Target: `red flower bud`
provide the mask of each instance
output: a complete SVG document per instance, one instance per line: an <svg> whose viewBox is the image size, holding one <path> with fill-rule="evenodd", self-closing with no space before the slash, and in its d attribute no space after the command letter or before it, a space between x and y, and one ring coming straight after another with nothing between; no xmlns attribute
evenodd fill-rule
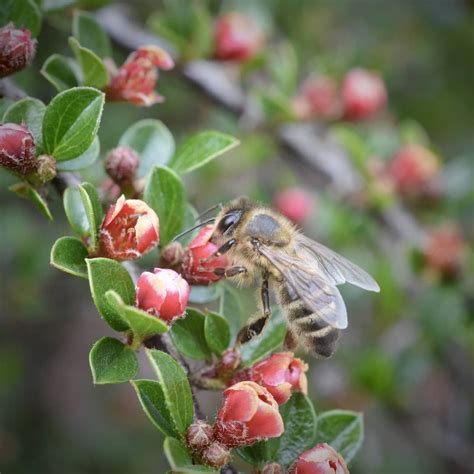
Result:
<svg viewBox="0 0 474 474"><path fill-rule="evenodd" d="M332 447L325 443L321 443L309 450L304 452L300 455L295 463L290 469L288 474L349 474L349 471L344 460L340 454L335 451Z"/></svg>
<svg viewBox="0 0 474 474"><path fill-rule="evenodd" d="M302 224L309 216L313 210L314 206L314 201L312 195L300 188L294 187L296 188L289 188L276 194L273 201L274 207L282 214L297 224Z"/></svg>
<svg viewBox="0 0 474 474"><path fill-rule="evenodd" d="M139 165L139 156L133 149L125 145L113 149L107 156L105 162L106 173L111 177L113 181L119 184L127 184L132 182Z"/></svg>
<svg viewBox="0 0 474 474"><path fill-rule="evenodd" d="M111 206L104 219L100 232L100 241L102 253L108 257L117 260L130 260L135 259L154 248L159 242L159 222L158 217L154 211L143 201L134 199L126 200L123 195L117 200L116 204Z"/></svg>
<svg viewBox="0 0 474 474"><path fill-rule="evenodd" d="M224 403L217 415L214 431L216 439L226 446L231 448L248 445L264 439L280 436L284 430L283 421L278 410L278 405L271 394L264 388L252 381L244 381L227 388L224 392Z"/></svg>
<svg viewBox="0 0 474 474"><path fill-rule="evenodd" d="M379 76L367 70L360 68L356 68L348 72L345 76L342 87L342 96L344 112L346 117L351 120L357 120L369 118L385 106L387 99L387 94L384 82Z"/></svg>
<svg viewBox="0 0 474 474"><path fill-rule="evenodd" d="M165 99L154 91L158 78L158 69L168 70L174 68L174 62L167 52L156 46L151 45L141 47L130 55L122 66L118 70L111 60L107 61L111 79L106 91L108 99L112 101L127 101L139 106L150 106L156 103L163 102Z"/></svg>
<svg viewBox="0 0 474 474"><path fill-rule="evenodd" d="M26 29L16 29L12 22L0 29L0 79L21 70L31 62L35 54L36 48L36 40L32 40L30 31Z"/></svg>
<svg viewBox="0 0 474 474"><path fill-rule="evenodd" d="M187 444L192 450L197 451L201 451L205 448L211 444L213 436L213 430L211 426L203 421L199 420L194 423L190 425L187 431L186 436L186 440Z"/></svg>
<svg viewBox="0 0 474 474"><path fill-rule="evenodd" d="M280 352L272 355L256 364L249 369L245 371L246 379L257 383L264 387L271 393L278 404L280 405L284 403L290 398L292 391L299 391L307 395L307 378L305 373L309 367L300 359L294 357L293 353L289 352ZM240 374L237 374L237 378L241 380Z"/></svg>
<svg viewBox="0 0 474 474"><path fill-rule="evenodd" d="M434 180L438 174L441 166L439 158L429 150L421 145L414 144L410 144L402 147L396 154L391 161L389 165L388 171L399 191L403 194L407 194L418 193L428 186L432 180Z"/></svg>
<svg viewBox="0 0 474 474"><path fill-rule="evenodd" d="M190 291L189 285L179 274L172 270L166 269L155 268L154 273L148 272L142 273L137 282L136 293L136 305L140 308L158 317L169 324L173 324L174 320L183 316L185 311Z"/></svg>
<svg viewBox="0 0 474 474"><path fill-rule="evenodd" d="M230 451L224 446L218 442L213 442L210 446L205 449L202 454L202 459L204 463L208 465L213 467L220 468L226 465L230 458Z"/></svg>
<svg viewBox="0 0 474 474"><path fill-rule="evenodd" d="M0 165L22 175L26 175L34 171L37 165L36 158L36 148L34 139L32 134L26 127L12 123L7 123L0 126Z"/></svg>
<svg viewBox="0 0 474 474"><path fill-rule="evenodd" d="M428 241L424 250L424 255L427 266L436 271L451 277L459 273L461 269L463 260L467 250L467 246L466 242L460 234L457 228L453 225L445 225L445 226L430 233L428 237Z"/></svg>
<svg viewBox="0 0 474 474"><path fill-rule="evenodd" d="M205 261L218 249L217 245L209 241L214 229L214 225L209 225L202 228L194 239L190 243L186 249L183 256L182 271L183 276L189 283L197 285L208 285L213 282L217 281L223 277L216 274L212 270L216 268L227 268L229 264L227 257L224 255Z"/></svg>
<svg viewBox="0 0 474 474"><path fill-rule="evenodd" d="M218 377L222 378L226 378L232 376L233 372L237 369L240 364L241 360L240 351L235 348L230 348L225 350L217 366L217 373Z"/></svg>
<svg viewBox="0 0 474 474"><path fill-rule="evenodd" d="M342 106L340 100L338 86L335 80L328 76L321 75L309 77L303 84L301 92L294 101L296 115L300 119L320 118L325 119L333 119L340 115Z"/></svg>
<svg viewBox="0 0 474 474"><path fill-rule="evenodd" d="M264 39L262 32L254 22L244 15L236 12L232 12L221 16L217 21L215 29L215 58L222 60L227 60L246 61L256 56L262 50Z"/></svg>

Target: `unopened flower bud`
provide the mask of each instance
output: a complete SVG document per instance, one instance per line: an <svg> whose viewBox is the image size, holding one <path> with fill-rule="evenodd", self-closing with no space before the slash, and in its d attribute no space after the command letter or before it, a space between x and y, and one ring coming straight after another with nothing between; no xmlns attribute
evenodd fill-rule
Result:
<svg viewBox="0 0 474 474"><path fill-rule="evenodd" d="M323 119L333 119L340 115L342 107L337 82L329 76L321 75L317 76L312 76L305 80L302 86L301 91L294 102L296 115L300 119L318 118Z"/></svg>
<svg viewBox="0 0 474 474"><path fill-rule="evenodd" d="M217 373L218 377L226 379L232 375L239 366L241 361L240 351L235 348L230 348L225 350L221 357L217 366Z"/></svg>
<svg viewBox="0 0 474 474"><path fill-rule="evenodd" d="M281 465L275 462L271 462L273 463L266 464L261 470L261 474L285 474Z"/></svg>
<svg viewBox="0 0 474 474"><path fill-rule="evenodd" d="M350 120L359 120L368 118L374 115L384 107L387 101L387 94L384 82L377 74L361 68L356 68L348 72L344 79L342 87L342 96L344 112L345 116Z"/></svg>
<svg viewBox="0 0 474 474"><path fill-rule="evenodd" d="M309 450L302 453L293 465L288 472L288 474L349 474L349 471L344 460L340 454L335 451L332 447L325 443L321 443Z"/></svg>
<svg viewBox="0 0 474 474"><path fill-rule="evenodd" d="M22 175L26 175L34 171L37 165L36 154L36 148L34 138L30 131L24 126L12 123L0 124L0 164L12 171Z"/></svg>
<svg viewBox="0 0 474 474"><path fill-rule="evenodd" d="M26 29L16 29L12 22L0 29L0 79L21 70L31 62L35 54L36 48L36 40L32 40L30 31Z"/></svg>
<svg viewBox="0 0 474 474"><path fill-rule="evenodd" d="M227 388L224 392L224 403L217 415L214 431L216 439L226 446L233 448L252 444L258 441L279 436L283 433L284 429L283 421L279 412L277 403L269 392L263 387L251 381L244 381Z"/></svg>
<svg viewBox="0 0 474 474"><path fill-rule="evenodd" d="M174 241L165 246L161 252L160 257L160 266L174 269L180 267L182 260L184 251L180 242Z"/></svg>
<svg viewBox="0 0 474 474"><path fill-rule="evenodd" d="M158 217L154 211L143 201L134 199L126 200L123 195L117 200L116 204L111 206L105 217L100 230L100 238L101 250L104 255L115 260L130 260L135 259L154 248L159 242L159 222Z"/></svg>
<svg viewBox="0 0 474 474"><path fill-rule="evenodd" d="M220 468L226 465L230 458L230 451L224 446L220 443L215 441L208 447L203 451L202 455L202 459L205 464L213 467Z"/></svg>
<svg viewBox="0 0 474 474"><path fill-rule="evenodd" d="M302 224L311 214L314 208L314 199L308 192L301 188L295 187L293 188L289 188L276 194L273 201L274 207L282 214L297 224Z"/></svg>
<svg viewBox="0 0 474 474"><path fill-rule="evenodd" d="M205 448L211 444L213 437L213 431L212 427L200 419L189 426L186 435L186 440L187 444L192 450L201 452Z"/></svg>
<svg viewBox="0 0 474 474"><path fill-rule="evenodd" d="M136 295L136 304L139 308L152 314L158 317L169 324L171 324L177 319L183 316L185 311L190 291L188 283L177 273L170 269L165 269L155 268L154 273L148 272L142 273L137 282Z"/></svg>
<svg viewBox="0 0 474 474"><path fill-rule="evenodd" d="M246 379L255 382L264 387L272 394L277 403L281 405L289 399L293 391L298 391L304 394L307 394L307 378L305 373L309 368L300 358L295 358L293 353L289 352L276 353L257 363L250 368L243 371ZM237 373L236 378L241 381L242 376Z"/></svg>
<svg viewBox="0 0 474 474"><path fill-rule="evenodd" d="M139 156L133 149L126 145L115 148L108 153L105 162L105 168L107 173L112 179L112 180L118 184L130 184L134 178L139 165Z"/></svg>
<svg viewBox="0 0 474 474"><path fill-rule="evenodd" d="M55 177L57 173L56 168L56 162L52 156L46 155L40 155L37 159L37 173L40 179L44 183L51 181Z"/></svg>
<svg viewBox="0 0 474 474"><path fill-rule="evenodd" d="M214 229L214 225L208 225L200 229L197 236L193 239L185 250L182 261L182 273L185 279L190 283L196 285L208 285L221 279L223 275L218 275L212 271L216 268L224 269L230 265L226 255L210 258L217 250L218 246L210 241Z"/></svg>
<svg viewBox="0 0 474 474"><path fill-rule="evenodd" d="M245 61L253 58L260 52L263 46L264 40L262 32L258 26L246 16L240 13L234 12L221 16L217 21L215 29L215 55L217 59L224 60L228 60Z"/></svg>

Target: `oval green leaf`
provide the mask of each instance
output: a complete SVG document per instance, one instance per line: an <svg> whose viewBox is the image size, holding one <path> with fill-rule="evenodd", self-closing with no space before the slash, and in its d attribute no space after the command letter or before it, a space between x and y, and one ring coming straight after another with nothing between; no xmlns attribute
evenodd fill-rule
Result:
<svg viewBox="0 0 474 474"><path fill-rule="evenodd" d="M99 228L103 219L103 212L101 202L96 189L94 185L85 182L78 186L80 195L88 221L89 234L91 238L90 246L92 251L96 250L99 245Z"/></svg>
<svg viewBox="0 0 474 474"><path fill-rule="evenodd" d="M53 217L49 208L46 200L40 195L38 191L25 182L20 182L9 187L9 190L21 197L29 200L33 202L44 216L45 216L51 221L53 221Z"/></svg>
<svg viewBox="0 0 474 474"><path fill-rule="evenodd" d="M59 92L78 86L79 84L77 77L77 73L76 69L79 69L77 63L72 59L59 54L53 54L46 60L41 69L40 72Z"/></svg>
<svg viewBox="0 0 474 474"><path fill-rule="evenodd" d="M66 236L58 239L52 247L50 257L50 264L56 268L67 273L84 278L87 278L87 267L85 261L88 256L88 251L84 244L79 239L72 237Z"/></svg>
<svg viewBox="0 0 474 474"><path fill-rule="evenodd" d="M78 157L90 147L97 133L103 108L105 95L96 89L85 87L80 87L67 90L58 94L46 108L43 123L43 141L45 152L53 157L58 161L65 161Z"/></svg>
<svg viewBox="0 0 474 474"><path fill-rule="evenodd" d="M208 313L205 317L204 331L205 333L205 339L210 350L215 354L219 356L229 347L231 335L229 324L225 318L216 313Z"/></svg>
<svg viewBox="0 0 474 474"><path fill-rule="evenodd" d="M64 191L63 198L63 203L66 216L71 227L81 238L89 237L90 233L90 230L88 218L82 201L81 194L78 187L69 187Z"/></svg>
<svg viewBox="0 0 474 474"><path fill-rule="evenodd" d="M100 152L100 142L98 136L96 136L90 147L82 154L76 158L66 161L61 162L57 162L56 167L58 171L77 171L82 170L88 167L94 163L98 159Z"/></svg>
<svg viewBox="0 0 474 474"><path fill-rule="evenodd" d="M91 50L101 58L112 57L110 41L108 36L92 14L84 11L76 10L73 17L72 30L74 36L82 46Z"/></svg>
<svg viewBox="0 0 474 474"><path fill-rule="evenodd" d="M89 357L89 361L93 378L94 384L114 384L127 382L137 374L139 367L135 352L128 346L116 339L111 337L104 337L95 343L90 352Z"/></svg>

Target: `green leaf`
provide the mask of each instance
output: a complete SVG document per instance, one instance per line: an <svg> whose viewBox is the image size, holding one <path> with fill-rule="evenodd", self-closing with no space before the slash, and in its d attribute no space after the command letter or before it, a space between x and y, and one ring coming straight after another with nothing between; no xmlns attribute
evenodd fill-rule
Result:
<svg viewBox="0 0 474 474"><path fill-rule="evenodd" d="M158 318L131 305L125 305L123 302L121 297L113 290L106 291L105 297L108 303L128 324L128 325L134 334L134 342L137 340L141 342L155 335L166 332L170 329L167 324Z"/></svg>
<svg viewBox="0 0 474 474"><path fill-rule="evenodd" d="M181 436L185 435L187 429L192 422L194 413L191 388L188 381L187 375L178 363L169 355L160 351L151 349L146 351L147 355L156 374L164 394L166 404L169 410L175 429Z"/></svg>
<svg viewBox="0 0 474 474"><path fill-rule="evenodd" d="M137 122L127 129L121 137L119 141L119 146L127 145L137 152L140 157L140 162L137 176L141 178L145 176L151 171L154 166L163 166L168 164L175 151L175 144L174 139L170 131L161 121L153 119L145 119Z"/></svg>
<svg viewBox="0 0 474 474"><path fill-rule="evenodd" d="M90 230L88 218L83 204L79 187L69 187L64 191L63 198L63 203L66 216L71 227L82 239L90 235Z"/></svg>
<svg viewBox="0 0 474 474"><path fill-rule="evenodd" d="M70 274L84 278L87 278L87 267L84 259L88 257L88 251L84 244L77 238L66 236L58 239L53 246L51 250L50 260L50 264L60 270Z"/></svg>
<svg viewBox="0 0 474 474"><path fill-rule="evenodd" d="M204 328L206 316L198 310L191 308L189 308L185 317L177 320L173 325L170 332L172 339L178 351L185 356L196 359L204 359L210 357L210 350L206 341Z"/></svg>
<svg viewBox="0 0 474 474"><path fill-rule="evenodd" d="M99 88L101 88L107 85L109 81L109 75L106 67L102 60L91 50L80 45L80 43L73 37L69 37L69 44L74 53L76 58L80 65L82 73L82 77L84 85Z"/></svg>
<svg viewBox="0 0 474 474"><path fill-rule="evenodd" d="M82 154L76 158L66 161L61 162L57 162L56 168L60 171L77 171L82 170L88 167L94 163L98 159L100 152L100 142L98 136L96 136L90 147Z"/></svg>
<svg viewBox="0 0 474 474"><path fill-rule="evenodd" d="M221 298L219 308L219 313L225 316L227 319L231 328L232 338L235 338L242 326L246 322L247 316L245 313L241 294L238 289L226 282L221 282Z"/></svg>
<svg viewBox="0 0 474 474"><path fill-rule="evenodd" d="M53 221L53 217L46 201L39 193L38 191L25 182L21 182L14 185L10 186L9 190L21 197L29 200L33 202L42 213L51 221Z"/></svg>
<svg viewBox="0 0 474 474"><path fill-rule="evenodd" d="M8 123L25 124L34 136L38 154L40 154L42 149L42 124L46 106L38 99L27 97L12 104L6 111L3 117L3 122Z"/></svg>
<svg viewBox="0 0 474 474"><path fill-rule="evenodd" d="M110 39L92 14L84 11L76 10L73 17L72 30L74 36L82 46L91 50L101 58L112 57Z"/></svg>
<svg viewBox="0 0 474 474"><path fill-rule="evenodd" d="M83 87L77 87L59 93L46 108L43 123L43 140L45 152L53 157L58 161L65 161L78 157L90 147L97 133L104 103L105 94L93 88Z"/></svg>
<svg viewBox="0 0 474 474"><path fill-rule="evenodd" d="M185 174L203 166L220 155L235 147L239 144L239 140L231 136L215 131L204 131L191 136L183 145L178 148L171 162L170 167L174 169L178 174Z"/></svg>
<svg viewBox="0 0 474 474"><path fill-rule="evenodd" d="M43 12L46 13L54 12L68 8L76 4L78 0L42 0L42 1L38 3L41 3L41 7Z"/></svg>
<svg viewBox="0 0 474 474"><path fill-rule="evenodd" d="M348 465L361 446L363 441L364 435L363 416L361 413L345 410L332 410L321 413L318 418L317 443L325 442L332 446L335 450L339 452Z"/></svg>
<svg viewBox="0 0 474 474"><path fill-rule="evenodd" d="M12 21L17 28L25 28L29 29L33 37L37 36L41 28L41 23L42 19L41 12L37 4L32 0L2 0L0 7L0 25L3 26Z"/></svg>
<svg viewBox="0 0 474 474"><path fill-rule="evenodd" d="M136 391L138 398L145 413L152 423L155 426L164 434L167 436L179 436L174 426L174 421L169 410L166 402L165 395L159 382L152 380L135 380L131 382Z"/></svg>
<svg viewBox="0 0 474 474"><path fill-rule="evenodd" d="M135 352L128 346L116 339L111 337L104 337L95 343L90 352L89 357L89 361L93 378L94 384L110 384L127 382L137 374L139 367Z"/></svg>
<svg viewBox="0 0 474 474"><path fill-rule="evenodd" d="M105 258L86 259L88 274L92 297L97 308L103 319L116 331L123 331L129 328L128 324L124 321L120 314L109 305L105 297L107 291L112 290L116 291L120 296L125 304L132 305L135 300L135 290L133 282L127 270L118 262Z"/></svg>
<svg viewBox="0 0 474 474"><path fill-rule="evenodd" d="M219 356L229 347L231 335L229 324L225 318L216 313L208 313L205 318L204 331L205 335L205 339L210 350L214 353Z"/></svg>
<svg viewBox="0 0 474 474"><path fill-rule="evenodd" d="M41 69L40 72L59 92L78 86L79 84L77 77L78 67L75 61L72 59L59 54L53 54L46 60Z"/></svg>
<svg viewBox="0 0 474 474"><path fill-rule="evenodd" d="M159 166L154 168L147 181L144 192L144 200L154 209L158 216L160 221L160 244L163 248L171 239L181 231L184 217L186 204L184 186L180 178L175 172L168 168Z"/></svg>
<svg viewBox="0 0 474 474"><path fill-rule="evenodd" d="M91 238L91 244L90 246L93 251L97 249L99 245L99 228L103 219L103 212L101 202L96 189L94 185L85 182L78 186L80 195L88 221L89 234Z"/></svg>
<svg viewBox="0 0 474 474"><path fill-rule="evenodd" d="M282 345L286 334L287 326L284 317L280 308L272 308L272 315L270 320L262 332L260 336L254 338L249 342L242 345L241 350L242 363L244 367L249 367L262 358L274 351Z"/></svg>
<svg viewBox="0 0 474 474"><path fill-rule="evenodd" d="M220 285L216 284L214 284L207 286L191 286L190 294L188 299L188 303L197 304L205 304L215 300L221 296L222 291Z"/></svg>
<svg viewBox="0 0 474 474"><path fill-rule="evenodd" d="M173 471L182 474L192 473L196 474L201 473L206 474L219 472L207 466L193 464L192 458L186 447L177 439L173 437L167 437L164 442L163 446L163 450L170 465Z"/></svg>

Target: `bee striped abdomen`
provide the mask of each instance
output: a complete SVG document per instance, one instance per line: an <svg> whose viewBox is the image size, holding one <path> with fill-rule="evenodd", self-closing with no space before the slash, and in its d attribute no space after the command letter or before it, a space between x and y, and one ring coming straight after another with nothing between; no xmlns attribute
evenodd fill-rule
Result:
<svg viewBox="0 0 474 474"><path fill-rule="evenodd" d="M330 325L315 313L308 309L300 298L296 294L292 294L285 285L281 285L279 293L281 305L286 309L288 320L296 336L299 343L315 356L321 358L328 358L335 352L338 339L341 331Z"/></svg>

